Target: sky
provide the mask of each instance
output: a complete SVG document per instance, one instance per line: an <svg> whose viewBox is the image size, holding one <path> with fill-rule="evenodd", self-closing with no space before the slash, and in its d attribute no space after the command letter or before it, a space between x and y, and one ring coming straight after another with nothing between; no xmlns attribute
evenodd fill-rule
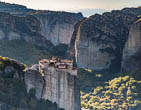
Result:
<svg viewBox="0 0 141 110"><path fill-rule="evenodd" d="M115 10L124 8L125 7L134 7L141 6L141 0L0 0L3 1L11 3L21 4L27 6L29 8L38 9L49 10L62 11L66 11L77 12L81 11L84 15L84 16L88 16L93 14L96 13L101 13L105 11Z"/></svg>

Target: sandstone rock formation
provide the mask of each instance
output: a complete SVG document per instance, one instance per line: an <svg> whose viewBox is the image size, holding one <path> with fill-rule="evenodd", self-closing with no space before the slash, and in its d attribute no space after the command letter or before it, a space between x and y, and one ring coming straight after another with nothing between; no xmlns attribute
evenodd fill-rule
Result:
<svg viewBox="0 0 141 110"><path fill-rule="evenodd" d="M40 73L36 70L30 69L30 68L26 70L24 71L26 71L25 78L24 77L26 86L27 92L31 91L29 90L34 88L36 90L36 94L35 94L37 99L40 99L42 97L42 93L44 82L44 81Z"/></svg>
<svg viewBox="0 0 141 110"><path fill-rule="evenodd" d="M77 21L83 18L82 14L80 13L75 13L55 11L42 10L38 10L28 9L27 7L20 5L0 2L0 40L5 40L12 42L16 40L21 41L25 41L30 44L35 46L40 50L50 53L50 55L56 56L60 56L64 58L64 53L66 52L67 48L70 43L73 31L74 31L74 26ZM8 57L15 58L16 58L16 55L8 55ZM20 58L20 62L24 60L24 58ZM5 52L9 49L5 49L4 53L8 53L9 52ZM0 54L6 56L2 52ZM30 62L31 64L34 62ZM44 58L44 57L45 56L41 57ZM28 64L25 62L24 62L24 63ZM17 46L19 45L18 43Z"/></svg>
<svg viewBox="0 0 141 110"><path fill-rule="evenodd" d="M45 36L47 40L51 41L54 45L65 44L70 44L72 34L74 30L74 26L78 20L82 19L83 17L81 13L75 14L76 13L61 12L45 11L38 11L33 15L36 16L39 21L40 21L40 25L41 35Z"/></svg>
<svg viewBox="0 0 141 110"><path fill-rule="evenodd" d="M73 67L73 63L71 60L67 60L52 58L54 59L45 60L45 59L40 61L39 64L39 73L36 69L27 69L25 75L25 81L26 87L28 91L33 88L36 90L36 96L38 99L43 98L41 99L49 100L53 102L56 102L57 104L60 108L64 108L66 110L79 110L81 109L80 104L80 93L78 84L77 79L77 70Z"/></svg>
<svg viewBox="0 0 141 110"><path fill-rule="evenodd" d="M79 13L61 12L37 10L29 9L27 7L20 5L6 3L0 2L0 12L6 13L4 14L6 15L7 13L7 19L5 19L8 23L14 27L11 28L17 30L19 27L19 33L18 33L14 31L8 32L10 37L9 36L9 40L18 39L22 38L29 41L30 40L34 41L35 42L37 38L39 41L43 39L42 37L46 38L43 40L48 40L56 46L62 43L65 44L70 44L71 38L74 28L75 23L79 20L83 18L83 14ZM5 35L5 33L1 30L0 29L1 34L0 35L0 39L3 39ZM15 21L16 23L15 25L9 23L12 21L9 20ZM30 33L30 35L25 34L28 33ZM1 22L3 22L5 23L2 19ZM7 25L4 27L8 28ZM9 14L10 12L11 16ZM19 16L20 18L20 19L18 18ZM32 33L30 32L31 30L32 32ZM41 44L44 45L44 44L45 43ZM11 17L12 16L13 14L13 17ZM9 19L9 15L10 17ZM24 30L24 34L23 32ZM22 33L22 37L21 35ZM38 42L37 43L38 45Z"/></svg>
<svg viewBox="0 0 141 110"><path fill-rule="evenodd" d="M39 67L38 63L34 65L30 68L25 68L27 67L23 64L13 59L10 59L6 57L1 57L0 55L0 110L40 110L38 109L45 110L65 110L63 109L58 107L56 103L52 103L51 101L42 99L41 98L42 93L44 85L44 79L40 72L38 71ZM34 88L36 89L32 89L33 88ZM35 91L36 90L36 93Z"/></svg>
<svg viewBox="0 0 141 110"><path fill-rule="evenodd" d="M138 18L137 16L141 14L141 9L139 8L126 8L122 10L115 10L111 12L107 12L102 14L103 15L96 14L82 21L78 27L75 36L72 36L73 43L74 41L76 45L73 48L76 46L77 60L78 67L83 68L87 68L97 70L109 69L113 69L115 71L120 71L121 61L123 49L126 42L129 34L129 30L131 26Z"/></svg>
<svg viewBox="0 0 141 110"><path fill-rule="evenodd" d="M23 40L27 42L29 42L36 45L37 46L47 48L51 47L51 43L47 40L46 41L45 37L40 34L40 23L37 19L36 17L32 16L20 17L11 15L11 14L0 12L0 40Z"/></svg>
<svg viewBox="0 0 141 110"><path fill-rule="evenodd" d="M141 70L140 66L141 68L141 60L140 62L141 58L141 23L140 21L135 23L134 23L131 28L130 31L129 37L124 49L123 54L122 64L122 68L121 71L124 72L128 72L139 71Z"/></svg>
<svg viewBox="0 0 141 110"><path fill-rule="evenodd" d="M79 36L78 39L76 39L76 37L78 32L78 30L80 31L80 28L79 28L80 26L79 26L86 18L83 18L82 20L80 20L75 24L75 26L74 26L74 31L72 35L71 41L69 46L65 55L66 58L68 58L68 59L73 59L73 61L75 61L74 63L76 63L76 61L75 61L76 59L75 59L75 56L77 56L77 52L76 51L78 50L76 49L76 44L75 43L79 41ZM76 41L77 40L77 41Z"/></svg>

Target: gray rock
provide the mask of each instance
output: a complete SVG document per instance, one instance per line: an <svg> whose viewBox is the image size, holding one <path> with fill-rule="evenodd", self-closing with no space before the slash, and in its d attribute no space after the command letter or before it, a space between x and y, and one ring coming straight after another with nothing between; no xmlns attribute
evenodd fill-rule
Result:
<svg viewBox="0 0 141 110"><path fill-rule="evenodd" d="M64 44L70 44L71 39L73 31L74 31L74 26L77 21L83 18L82 14L78 13L78 14L73 13L61 12L53 12L46 11L42 12L38 13L40 14L35 15L40 22L41 23L40 25L41 35L42 35L48 40L52 42L55 46L61 44L61 43Z"/></svg>
<svg viewBox="0 0 141 110"><path fill-rule="evenodd" d="M123 54L122 66L121 71L124 72L128 72L139 71L141 70L140 66L141 68L141 22L137 22L139 23L134 23L131 28L130 31L129 37L124 49Z"/></svg>
<svg viewBox="0 0 141 110"><path fill-rule="evenodd" d="M39 71L39 64L36 64L32 65L31 69L34 70Z"/></svg>
<svg viewBox="0 0 141 110"><path fill-rule="evenodd" d="M39 63L39 65L34 65L33 67L25 69L25 80L24 80L26 85L27 91L28 92L33 88L37 92L35 93L37 99L43 99L52 101L53 103L57 103L57 104L60 108L64 108L66 110L80 110L80 93L77 77L77 70L73 68L72 61L64 60L62 61L67 61L66 66L65 70L63 65L63 69L59 69L60 65L62 67L60 63L61 62L57 62L58 60L55 62L55 65L51 63L43 62L42 63L42 59ZM37 67L39 67L39 71L37 71ZM64 63L61 64L64 65ZM55 66L50 66L53 65Z"/></svg>
<svg viewBox="0 0 141 110"><path fill-rule="evenodd" d="M29 90L31 89L35 89L36 90L36 94L35 94L37 99L40 99L42 96L42 94L44 83L43 77L41 75L38 71L30 69L31 68L28 68L24 71L26 71L25 74L25 78L24 79L26 86L27 92L31 91Z"/></svg>
<svg viewBox="0 0 141 110"><path fill-rule="evenodd" d="M9 12L9 13L4 13L4 12L0 10L0 24L1 22L0 29L0 40L24 40L31 43L41 47L48 48L49 44L50 46L54 45L58 45L62 43L65 44L70 44L72 34L74 30L74 26L77 21L83 18L82 14L78 13L60 12L46 11L42 11L38 10L37 12L35 9L33 13L28 15L28 10L27 12L27 16L20 16L19 18L18 13L15 17L15 14ZM4 10L7 12L6 9ZM22 23L22 28L21 26Z"/></svg>
<svg viewBox="0 0 141 110"><path fill-rule="evenodd" d="M70 48L71 48L69 53L74 56L76 57L78 67L83 68L87 68L97 70L102 70L109 69L114 71L115 72L119 72L121 68L122 53L129 34L129 30L131 26L138 18L137 16L141 14L141 9L139 8L124 8L126 9L119 10L115 10L111 12L106 12L101 15L97 14L94 15L81 21L76 27L73 34L71 43ZM72 53L76 53L75 55Z"/></svg>

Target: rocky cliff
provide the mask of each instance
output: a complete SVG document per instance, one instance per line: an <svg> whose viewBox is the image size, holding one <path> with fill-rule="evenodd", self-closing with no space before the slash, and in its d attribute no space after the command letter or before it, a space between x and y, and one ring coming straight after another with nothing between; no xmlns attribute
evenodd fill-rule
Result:
<svg viewBox="0 0 141 110"><path fill-rule="evenodd" d="M20 17L22 22L20 22L15 18L16 23L19 23L19 25L17 27L13 26L13 30L14 28L16 29L18 28L22 30L29 31L28 27L29 29L35 33L38 33L39 38L42 39L41 36L43 36L48 40L55 45L58 45L62 43L65 44L70 44L71 37L73 32L75 23L79 20L83 18L83 15L80 13L61 12L60 12L41 10L35 10L29 9L26 7L21 5L13 4L6 3L0 2L0 12L9 13L12 15ZM15 33L11 35L18 37L18 35L15 35ZM25 19L21 17L24 17L28 19L29 20L23 20ZM7 22L10 22L10 19L7 19ZM4 21L2 20L1 20L2 22ZM27 21L26 22L26 23L23 22ZM26 38L29 39L31 38ZM25 33L27 33L26 31Z"/></svg>
<svg viewBox="0 0 141 110"><path fill-rule="evenodd" d="M77 71L74 67L73 69L72 61L69 60L51 59L49 60L41 60L38 65L35 66L30 69L27 69L25 75L25 81L26 87L28 91L33 88L36 90L36 96L38 99L42 99L49 100L57 104L60 108L64 108L66 110L80 110L80 93L78 84L77 79Z"/></svg>
<svg viewBox="0 0 141 110"><path fill-rule="evenodd" d="M139 71L141 70L140 66L141 66L140 58L141 60L141 51L140 53L141 49L141 22L139 21L137 22L135 22L132 26L130 30L130 32L129 37L124 49L123 53L122 66L122 71L124 72L128 72Z"/></svg>
<svg viewBox="0 0 141 110"><path fill-rule="evenodd" d="M70 44L72 34L74 30L74 26L78 20L82 19L83 17L81 13L76 14L74 13L60 12L44 11L39 11L35 13L34 16L36 16L39 21L40 21L40 25L41 35L45 36L47 40L51 41L54 45L65 44Z"/></svg>
<svg viewBox="0 0 141 110"><path fill-rule="evenodd" d="M78 67L84 68L88 68L96 70L111 69L113 69L115 71L119 71L120 69L122 54L123 49L126 42L129 34L129 30L131 26L138 18L137 16L141 14L141 9L139 8L124 8L126 9L119 10L115 10L111 12L107 12L102 14L103 15L96 14L86 19L81 22L76 30L77 30L77 33L74 31L76 33L75 36L72 36L72 41L75 42L76 49L77 55L76 54Z"/></svg>
<svg viewBox="0 0 141 110"><path fill-rule="evenodd" d="M48 110L46 109L53 110L81 110L80 101L80 92L77 77L77 69L73 67L72 63L74 62L70 60L58 59L45 59L40 61L39 64L35 64L30 68L26 68L26 65L23 64L18 62L13 59L10 59L6 57L0 57L0 110L40 110Z"/></svg>
<svg viewBox="0 0 141 110"><path fill-rule="evenodd" d="M7 41L5 42L10 41L10 43L15 42L13 41L18 40L20 42L26 42L37 47L39 47L39 50L47 52L52 54L56 56L59 56L64 57L64 54L67 49L67 47L70 43L72 34L74 30L74 27L75 23L83 17L81 13L59 12L43 10L33 10L21 5L5 3L4 2L0 2L0 39L2 42ZM13 54L15 53L7 54L9 53L8 49L9 51L8 44L6 47L1 45L1 48L5 48L5 51L1 51L0 54L4 56L7 56L13 58L18 58ZM23 61L27 59L21 58L17 60ZM16 47L21 47L21 45L19 46L18 42ZM17 50L18 54L22 51ZM44 55L40 59L45 58ZM33 64L33 61L28 63ZM26 63L26 62L28 61L23 62ZM12 49L11 52L13 51Z"/></svg>
<svg viewBox="0 0 141 110"><path fill-rule="evenodd" d="M24 40L28 42L30 42L38 46L45 47L43 48L48 48L47 44L50 45L51 45L50 41L51 42L55 45L64 44L70 44L70 42L73 30L74 24L75 24L77 20L81 18L81 16L77 18L77 15L75 15L64 12L64 14L60 12L61 13L57 12L49 12L46 14L44 13L43 13L40 15L32 16L34 15L29 15L25 17L14 16L14 15L6 13L0 12L0 40ZM49 13L51 13L52 14L47 14ZM58 17L54 17L57 16L58 14ZM64 17L65 15L66 17L66 18ZM73 17L74 15L74 19ZM72 16L72 20L71 18ZM39 17L36 17L37 16ZM66 22L68 23L65 23Z"/></svg>
<svg viewBox="0 0 141 110"><path fill-rule="evenodd" d="M75 67L76 65L76 60L77 56L76 58L77 54L77 50L76 47L78 46L75 44L79 41L79 37L77 37L77 35L80 31L80 26L82 23L82 21L83 23L86 18L82 18L84 19L78 21L75 25L74 27L74 31L72 35L70 45L69 45L65 55L65 57L69 59L73 59L74 61Z"/></svg>
<svg viewBox="0 0 141 110"><path fill-rule="evenodd" d="M40 23L37 19L36 17L32 16L20 17L16 16L6 13L0 12L0 40L25 40L23 41L29 42L36 45L37 46L47 48L52 45L51 44L48 40L46 40L45 37L40 34Z"/></svg>

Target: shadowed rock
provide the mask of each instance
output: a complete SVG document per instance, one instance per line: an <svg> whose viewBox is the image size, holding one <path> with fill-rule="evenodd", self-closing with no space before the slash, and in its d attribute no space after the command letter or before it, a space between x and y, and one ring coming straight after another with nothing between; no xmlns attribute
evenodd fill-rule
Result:
<svg viewBox="0 0 141 110"><path fill-rule="evenodd" d="M121 71L124 72L128 72L139 71L141 70L140 66L141 68L141 22L136 22L138 23L134 23L131 28L130 31L129 37L124 49L123 54L122 64L122 68Z"/></svg>
<svg viewBox="0 0 141 110"><path fill-rule="evenodd" d="M129 34L129 30L131 26L138 18L137 16L141 14L141 9L139 8L124 8L126 9L119 10L115 10L111 12L106 12L101 15L97 14L94 15L82 21L77 27L74 32L75 38L73 35L72 40L73 43L71 43L70 48L74 48L68 53L73 53L74 49L76 53L75 56L77 59L77 63L78 67L83 68L87 68L97 70L101 70L108 69L112 70L116 72L120 71L121 65L122 53ZM72 45L75 44L75 46Z"/></svg>

